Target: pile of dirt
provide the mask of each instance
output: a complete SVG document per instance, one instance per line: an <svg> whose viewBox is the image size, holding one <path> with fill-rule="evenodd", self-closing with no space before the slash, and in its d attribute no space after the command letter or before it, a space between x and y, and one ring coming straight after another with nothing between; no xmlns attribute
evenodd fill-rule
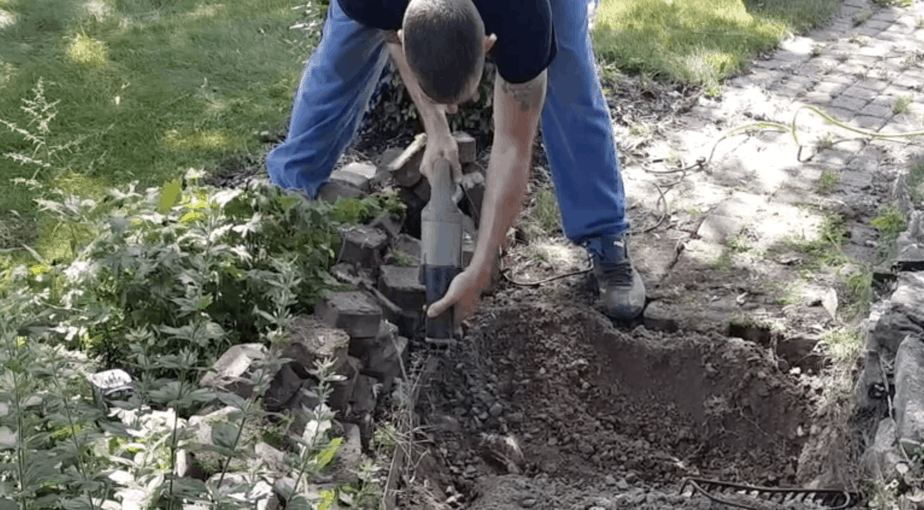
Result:
<svg viewBox="0 0 924 510"><path fill-rule="evenodd" d="M417 401L431 445L419 466L417 487L431 487L430 507L441 501L464 501L471 508L505 508L503 500L517 503L509 508L609 508L588 500L602 497L617 507L637 507L654 497L654 508L700 508L709 501L678 496L677 489L686 476L778 486L792 486L807 473L799 473L799 456L815 431L811 422L822 388L813 377L780 371L777 360L754 343L718 335L668 334L636 328L629 332L615 328L608 318L587 307L544 301L521 291L513 302L501 293L485 302L462 343L449 352L438 354L441 364ZM652 497L651 489L668 491ZM630 506L626 498L642 498Z"/></svg>

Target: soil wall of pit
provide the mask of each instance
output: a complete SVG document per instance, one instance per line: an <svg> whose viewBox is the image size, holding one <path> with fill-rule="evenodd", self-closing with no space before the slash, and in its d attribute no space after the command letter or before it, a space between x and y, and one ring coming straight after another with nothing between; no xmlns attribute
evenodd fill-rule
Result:
<svg viewBox="0 0 924 510"><path fill-rule="evenodd" d="M443 478L432 484L477 496L477 480L513 473L532 479L538 476L580 486L644 483L676 485L685 477L695 476L773 486L791 486L811 475L800 471L800 455L810 438L812 414L822 389L801 375L781 372L775 359L765 349L744 340L713 335L651 332L641 327L626 331L615 328L607 318L590 309L565 306L530 305L492 306L475 320L459 347L441 355L441 365L420 401L421 411L435 441L433 471L443 471Z"/></svg>

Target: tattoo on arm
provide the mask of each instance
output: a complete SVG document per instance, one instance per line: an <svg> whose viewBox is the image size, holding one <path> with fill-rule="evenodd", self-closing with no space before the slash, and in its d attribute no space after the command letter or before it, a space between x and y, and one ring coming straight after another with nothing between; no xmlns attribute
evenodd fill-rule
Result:
<svg viewBox="0 0 924 510"><path fill-rule="evenodd" d="M521 112L526 112L530 110L541 108L541 101L544 95L540 93L543 83L540 81L545 77L544 73L537 78L524 83L515 84L504 81L502 86L505 93L512 95L519 104Z"/></svg>

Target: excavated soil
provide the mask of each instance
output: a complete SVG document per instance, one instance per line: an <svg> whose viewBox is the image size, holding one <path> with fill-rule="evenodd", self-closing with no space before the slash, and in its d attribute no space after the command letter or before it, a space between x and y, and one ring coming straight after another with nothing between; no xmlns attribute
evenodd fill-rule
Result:
<svg viewBox="0 0 924 510"><path fill-rule="evenodd" d="M680 494L679 488L686 476L788 487L815 476L812 466L800 466L800 456L822 431L812 422L823 387L813 376L780 371L778 360L765 349L745 340L714 335L653 333L640 326L630 330L616 328L609 319L586 305L542 300L533 289L507 289L481 305L485 311L472 320L463 342L448 352L438 354L438 367L422 391L418 404L422 423L413 490L398 507L428 509L468 508L472 509L711 508L709 499Z"/></svg>

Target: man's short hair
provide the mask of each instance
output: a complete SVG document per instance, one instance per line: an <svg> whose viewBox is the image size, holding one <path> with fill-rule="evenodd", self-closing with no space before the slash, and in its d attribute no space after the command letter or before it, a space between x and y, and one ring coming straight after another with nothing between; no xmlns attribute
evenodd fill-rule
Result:
<svg viewBox="0 0 924 510"><path fill-rule="evenodd" d="M473 78L480 75L483 65L484 24L472 0L426 0L407 10L403 21L404 49L408 65L414 73L422 89L431 99L442 104L454 104L465 98L460 97Z"/></svg>

